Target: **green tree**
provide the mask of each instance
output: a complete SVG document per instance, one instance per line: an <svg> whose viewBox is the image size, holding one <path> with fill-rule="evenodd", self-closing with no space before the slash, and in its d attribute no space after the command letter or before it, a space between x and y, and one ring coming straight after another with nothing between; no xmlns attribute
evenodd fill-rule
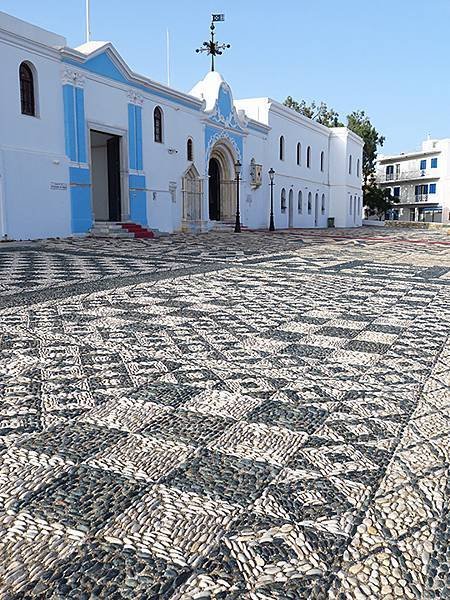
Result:
<svg viewBox="0 0 450 600"><path fill-rule="evenodd" d="M379 147L383 146L385 139L375 128L364 111L353 111L347 118L347 125L349 129L362 138L364 143L363 150L363 160L362 169L364 184L366 187L375 183L375 175L377 155Z"/></svg>
<svg viewBox="0 0 450 600"><path fill-rule="evenodd" d="M314 101L308 104L305 100L297 101L290 96L288 96L284 102L284 105L317 122L328 127L339 127L344 125L339 120L339 114L333 109L328 107L326 103L322 102L318 104Z"/></svg>
<svg viewBox="0 0 450 600"><path fill-rule="evenodd" d="M364 186L364 205L366 206L369 216L377 216L379 220L382 220L387 211L394 207L401 199L392 195L388 189L384 189L377 186L374 179L369 184Z"/></svg>

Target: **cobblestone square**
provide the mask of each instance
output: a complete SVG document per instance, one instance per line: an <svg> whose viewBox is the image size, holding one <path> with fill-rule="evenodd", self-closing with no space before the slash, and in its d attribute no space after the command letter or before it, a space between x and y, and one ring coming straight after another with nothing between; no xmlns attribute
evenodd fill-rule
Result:
<svg viewBox="0 0 450 600"><path fill-rule="evenodd" d="M450 237L443 231L367 229L345 230L183 234L150 240L81 238L0 245L0 597L10 600L109 599L236 600L449 598L450 496Z"/></svg>

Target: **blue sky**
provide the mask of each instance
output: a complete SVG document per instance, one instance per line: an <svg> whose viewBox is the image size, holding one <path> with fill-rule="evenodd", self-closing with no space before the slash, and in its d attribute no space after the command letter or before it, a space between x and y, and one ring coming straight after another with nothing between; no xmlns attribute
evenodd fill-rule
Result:
<svg viewBox="0 0 450 600"><path fill-rule="evenodd" d="M218 39L232 44L232 48L219 60L218 69L232 86L235 97L269 96L282 101L288 94L298 99L324 100L343 116L355 109L364 109L387 139L383 153L413 150L429 134L433 137L450 137L450 84L449 67L450 45L450 0L379 0L372 2L361 0L278 0L199 0L192 2L181 0L91 0L93 39L112 41L130 67L158 81L166 82L165 53L166 27L170 28L171 40L172 86L187 92L208 70L208 58L194 54L195 50L208 37L211 12L224 12L227 21L218 24ZM76 46L84 41L84 0L0 0L0 10L66 36L70 46Z"/></svg>

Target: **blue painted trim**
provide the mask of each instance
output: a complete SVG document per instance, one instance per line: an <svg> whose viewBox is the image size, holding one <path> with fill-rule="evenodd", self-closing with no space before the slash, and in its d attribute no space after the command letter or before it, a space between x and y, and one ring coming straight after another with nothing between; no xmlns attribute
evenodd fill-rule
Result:
<svg viewBox="0 0 450 600"><path fill-rule="evenodd" d="M76 161L76 147L75 124L74 90L73 86L69 85L63 85L63 92L64 115L65 137L65 151L70 160Z"/></svg>
<svg viewBox="0 0 450 600"><path fill-rule="evenodd" d="M65 146L66 154L72 162L87 163L86 123L85 120L84 97L84 91L83 89L66 84L63 88L64 117L65 133Z"/></svg>
<svg viewBox="0 0 450 600"><path fill-rule="evenodd" d="M63 63L75 66L79 69L81 68L98 75L132 86L137 89L144 91L153 95L170 101L190 109L202 112L202 107L197 105L194 101L184 100L153 89L149 86L139 84L122 74L105 51L105 52L83 62L72 60L67 58L63 58Z"/></svg>
<svg viewBox="0 0 450 600"><path fill-rule="evenodd" d="M136 123L135 112L136 106L132 104L128 104L128 129L129 151L129 168L137 171L136 140Z"/></svg>
<svg viewBox="0 0 450 600"><path fill-rule="evenodd" d="M76 113L77 141L78 157L77 159L79 163L87 163L86 127L85 119L84 96L84 90L76 86L75 91Z"/></svg>
<svg viewBox="0 0 450 600"><path fill-rule="evenodd" d="M85 168L71 167L69 169L69 175L70 183L79 185L90 186L91 184L90 170Z"/></svg>
<svg viewBox="0 0 450 600"><path fill-rule="evenodd" d="M136 146L136 158L137 170L143 170L143 154L142 131L142 107L136 105L135 110L135 114Z"/></svg>
<svg viewBox="0 0 450 600"><path fill-rule="evenodd" d="M145 176L139 175L129 175L129 185L130 207L130 219L134 222L146 226L148 225L147 212L147 203L146 180Z"/></svg>
<svg viewBox="0 0 450 600"><path fill-rule="evenodd" d="M91 181L89 169L82 169L74 167L69 167L70 185L71 213L71 228L73 233L87 233L93 225L93 215L91 199Z"/></svg>

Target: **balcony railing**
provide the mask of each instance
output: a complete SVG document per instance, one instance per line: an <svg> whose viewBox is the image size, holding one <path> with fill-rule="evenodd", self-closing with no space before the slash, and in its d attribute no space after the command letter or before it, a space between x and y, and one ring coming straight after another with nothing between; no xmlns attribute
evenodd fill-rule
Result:
<svg viewBox="0 0 450 600"><path fill-rule="evenodd" d="M404 171L396 173L382 173L378 175L380 182L386 182L412 180L416 180L424 178L432 178L434 179L439 177L434 173L429 175L426 170L412 170L410 171Z"/></svg>
<svg viewBox="0 0 450 600"><path fill-rule="evenodd" d="M429 195L427 194L422 194L418 195L415 195L415 201L416 203L427 202L429 199Z"/></svg>

